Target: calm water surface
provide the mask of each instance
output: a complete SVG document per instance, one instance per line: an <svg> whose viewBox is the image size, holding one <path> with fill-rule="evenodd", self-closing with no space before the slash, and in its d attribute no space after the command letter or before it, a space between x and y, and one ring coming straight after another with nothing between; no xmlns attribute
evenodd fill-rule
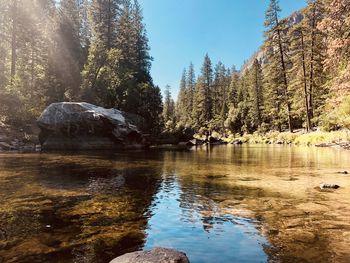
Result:
<svg viewBox="0 0 350 263"><path fill-rule="evenodd" d="M222 146L188 151L157 151L104 154L0 154L0 262L107 262L115 257L128 252L160 246L174 248L185 252L192 262L349 262L350 252L348 245L350 241L350 178L336 172L350 169L350 153L342 150L278 146ZM320 191L317 187L321 182L337 183L342 187L336 191Z"/></svg>

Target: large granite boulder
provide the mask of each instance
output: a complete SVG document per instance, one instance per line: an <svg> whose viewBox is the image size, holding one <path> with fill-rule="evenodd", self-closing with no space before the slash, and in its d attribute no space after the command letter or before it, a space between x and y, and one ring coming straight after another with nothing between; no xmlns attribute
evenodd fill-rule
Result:
<svg viewBox="0 0 350 263"><path fill-rule="evenodd" d="M189 261L185 253L184 253L171 249L157 247L150 251L139 251L125 254L112 260L110 263L189 263Z"/></svg>
<svg viewBox="0 0 350 263"><path fill-rule="evenodd" d="M114 109L107 109L83 102L63 102L59 103L54 103L48 106L42 113L37 122L40 129L39 139L43 150L109 150L142 147L148 144L140 129L144 126L144 121L142 117L124 112Z"/></svg>

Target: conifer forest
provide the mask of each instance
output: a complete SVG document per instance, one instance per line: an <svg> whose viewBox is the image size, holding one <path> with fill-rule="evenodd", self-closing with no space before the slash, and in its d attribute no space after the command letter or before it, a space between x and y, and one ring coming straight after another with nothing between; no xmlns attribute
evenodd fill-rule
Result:
<svg viewBox="0 0 350 263"><path fill-rule="evenodd" d="M0 263L203 263L278 262L333 263L350 262L350 0L0 0Z"/></svg>
<svg viewBox="0 0 350 263"><path fill-rule="evenodd" d="M291 131L302 128L308 131L318 127L330 130L349 127L350 101L350 70L349 62L350 6L347 0L310 0L305 8L285 18L280 17L279 1L271 0L265 15L264 45L239 69L222 63L212 64L209 55L205 55L200 72L195 72L192 63L183 71L176 104L166 90L162 100L160 88L154 83L150 74L152 59L141 7L137 1L71 0L63 0L58 3L54 0L1 0L0 43L0 115L2 121L12 124L23 123L37 118L43 109L52 102L69 101L84 101L108 108L115 108L137 114L145 118L154 133L180 131L185 128L214 130L220 133L241 133L266 132L270 130Z"/></svg>

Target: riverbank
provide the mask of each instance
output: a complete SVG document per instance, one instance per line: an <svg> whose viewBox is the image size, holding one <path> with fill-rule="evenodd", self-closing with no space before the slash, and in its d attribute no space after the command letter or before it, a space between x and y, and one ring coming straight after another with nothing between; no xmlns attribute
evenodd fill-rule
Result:
<svg viewBox="0 0 350 263"><path fill-rule="evenodd" d="M304 130L299 130L295 132L285 132L271 131L264 134L257 133L240 135L236 134L231 134L227 136L223 136L218 133L213 132L212 136L217 144L241 144L245 143L250 144L290 144L308 146L341 148L349 150L350 148L350 130L344 129L337 131L325 132L317 130L308 133ZM22 127L14 127L0 122L0 151L40 151L41 147L38 139L39 129L35 122ZM182 138L175 138L178 136L167 136L169 140L161 141L151 148L176 150L186 148L186 142L179 142ZM196 133L193 137L199 140L205 141L206 137Z"/></svg>
<svg viewBox="0 0 350 263"><path fill-rule="evenodd" d="M319 131L315 131L307 133L302 130L293 133L289 132L283 132L271 131L265 134L260 134L256 133L252 134L245 134L241 136L231 135L226 138L222 137L220 139L226 143L237 144L243 143L256 144L290 144L307 146L326 147L340 147L346 149L350 149L350 130L343 130L328 132Z"/></svg>
<svg viewBox="0 0 350 263"><path fill-rule="evenodd" d="M41 147L38 139L39 129L34 122L22 127L16 127L4 124L3 122L0 122L0 152L9 151L28 151L32 152L36 151L40 151Z"/></svg>

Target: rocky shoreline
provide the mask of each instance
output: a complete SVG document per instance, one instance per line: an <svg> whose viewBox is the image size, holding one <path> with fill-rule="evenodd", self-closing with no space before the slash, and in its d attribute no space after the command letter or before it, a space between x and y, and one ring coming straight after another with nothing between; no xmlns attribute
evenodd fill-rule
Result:
<svg viewBox="0 0 350 263"><path fill-rule="evenodd" d="M295 133L271 131L264 134L251 134L222 136L214 131L210 136L191 133L184 133L174 140L164 140L161 134L157 143L151 145L148 139L148 135L143 131L146 125L142 117L114 109L107 109L83 102L63 102L50 104L43 112L37 121L26 125L6 125L0 121L0 152L28 152L53 151L78 151L101 150L109 151L118 150L152 149L167 150L187 150L196 147L219 145L264 144L293 145L305 145L309 146L338 148L348 150L350 149L350 130L342 130L331 132L324 132L317 130L307 133L303 130L296 131Z"/></svg>
<svg viewBox="0 0 350 263"><path fill-rule="evenodd" d="M39 136L37 129L27 132L22 129L16 129L12 127L2 124L0 127L0 152L39 152L43 150L38 138ZM146 148L164 150L187 150L193 147L211 146L218 145L231 145L254 144L267 144L284 145L282 144L291 145L299 145L292 142L284 142L280 140L274 141L264 142L248 142L240 139L236 139L229 142L222 140L217 139L210 141L195 139L195 138L187 142L181 142L177 144L164 144L150 145ZM313 146L319 148L335 148L339 149L350 150L350 142L344 142L322 143L317 143L307 146ZM139 149L143 147L131 146L124 150ZM115 150L113 147L109 150Z"/></svg>
<svg viewBox="0 0 350 263"><path fill-rule="evenodd" d="M39 142L38 137L39 130L35 124L30 124L23 128L19 128L4 124L0 122L0 152L37 152L41 151L41 146Z"/></svg>

